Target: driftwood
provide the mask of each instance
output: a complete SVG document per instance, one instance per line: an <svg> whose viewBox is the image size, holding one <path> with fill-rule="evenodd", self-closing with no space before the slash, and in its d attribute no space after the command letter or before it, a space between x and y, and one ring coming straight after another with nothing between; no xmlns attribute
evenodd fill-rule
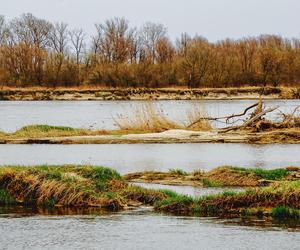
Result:
<svg viewBox="0 0 300 250"><path fill-rule="evenodd" d="M263 118L267 113L271 113L279 108L279 106L273 107L266 109L265 108L262 98L258 102L246 108L242 113L229 115L230 116L218 117L202 117L187 126L187 128L191 128L194 125L204 120L215 121L226 123L227 125L236 123L240 121L244 122L240 125L232 126L227 127L218 129L218 132L223 133L236 130L243 129L254 129L256 132L268 129L281 129L295 127L300 127L300 117L295 114L299 110L299 106L296 107L291 114L285 114L279 111L283 118L281 121L273 121ZM252 108L256 108L250 114L246 120L241 118L246 115L249 110L254 109ZM233 119L237 117L240 117L240 119ZM233 122L229 122L232 118ZM226 121L220 121L224 119Z"/></svg>
<svg viewBox="0 0 300 250"><path fill-rule="evenodd" d="M255 107L259 106L260 104L260 102L258 102L246 108L242 113L238 114L233 114L229 116L219 117L202 117L188 125L187 128L190 128L196 124L204 120L215 121L222 120L226 119L226 123L228 123L229 120L234 118L239 117L246 115L247 112Z"/></svg>
<svg viewBox="0 0 300 250"><path fill-rule="evenodd" d="M218 131L225 133L223 132L228 132L233 130L244 129L251 125L253 126L256 122L262 119L262 117L268 113L272 112L279 108L279 106L277 106L275 107L266 109L259 113L255 115L244 123L244 124L237 126L233 126L222 129L221 129Z"/></svg>

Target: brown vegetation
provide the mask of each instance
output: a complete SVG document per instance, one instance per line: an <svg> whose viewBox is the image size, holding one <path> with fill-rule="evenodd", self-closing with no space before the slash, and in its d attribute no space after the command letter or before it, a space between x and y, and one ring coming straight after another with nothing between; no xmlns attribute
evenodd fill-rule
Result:
<svg viewBox="0 0 300 250"><path fill-rule="evenodd" d="M172 129L188 129L198 131L208 131L213 129L209 121L202 118L207 116L204 110L204 107L194 105L187 113L187 125L183 123L176 121L172 121L163 111L158 109L154 104L150 102L135 110L133 116L127 117L120 115L115 121L120 130L127 131L135 131L156 132L160 132ZM195 122L193 121L199 121L191 126L187 126L190 124Z"/></svg>
<svg viewBox="0 0 300 250"><path fill-rule="evenodd" d="M214 43L209 42L205 38L197 36L193 38L183 33L174 45L167 36L166 28L162 24L147 23L139 29L130 27L128 21L123 18L114 18L95 25L96 31L89 42L83 29L70 29L66 23L52 23L29 14L24 14L6 23L4 17L0 16L0 81L2 85L18 87L37 86L56 87L61 86L70 87L88 85L93 86L126 87L150 87L185 86L190 88L207 87L222 87L256 85L264 86L269 85L276 86L286 84L298 86L300 79L300 44L299 39L287 39L274 35L264 35L236 40L228 39Z"/></svg>
<svg viewBox="0 0 300 250"><path fill-rule="evenodd" d="M155 208L158 211L162 211L170 213L183 214L198 214L204 216L217 216L246 215L275 215L276 217L275 211L282 207L295 209L292 215L299 219L299 213L300 205L299 201L300 193L300 181L287 181L275 183L268 187L249 189L247 191L238 193L232 192L225 192L222 194L194 198L183 196L172 197L168 199L165 199L156 203Z"/></svg>
<svg viewBox="0 0 300 250"><path fill-rule="evenodd" d="M11 205L16 204L26 206L41 206L50 207L54 206L71 207L94 207L103 208L111 210L118 210L123 209L132 204L147 204L152 205L156 201L166 197L162 192L149 190L128 185L117 172L108 168L100 167L64 165L66 166L47 166L25 167L2 167L0 173L0 205Z"/></svg>
<svg viewBox="0 0 300 250"><path fill-rule="evenodd" d="M277 169L273 170L253 169L237 168L224 166L206 172L202 171L195 171L191 173L187 173L182 170L171 170L168 172L142 172L126 174L124 177L125 180L133 182L152 183L170 185L186 185L200 187L238 187L255 187L264 186L279 180L296 180L300 178L300 169L298 168Z"/></svg>

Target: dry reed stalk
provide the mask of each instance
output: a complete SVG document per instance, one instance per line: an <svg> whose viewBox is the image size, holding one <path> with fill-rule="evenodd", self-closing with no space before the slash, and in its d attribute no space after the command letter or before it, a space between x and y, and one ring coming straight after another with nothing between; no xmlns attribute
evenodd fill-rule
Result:
<svg viewBox="0 0 300 250"><path fill-rule="evenodd" d="M126 117L120 114L115 121L116 125L122 130L132 131L151 132L160 132L172 129L187 129L203 131L211 130L212 126L208 120L204 120L196 124L190 128L187 127L188 125L181 122L173 121L165 114L163 110L159 110L152 102L148 102L140 108L136 110L131 117ZM187 112L186 116L187 116L185 120L189 121L188 124L192 123L193 121L198 120L202 117L207 117L206 113L203 107L200 107L195 105Z"/></svg>

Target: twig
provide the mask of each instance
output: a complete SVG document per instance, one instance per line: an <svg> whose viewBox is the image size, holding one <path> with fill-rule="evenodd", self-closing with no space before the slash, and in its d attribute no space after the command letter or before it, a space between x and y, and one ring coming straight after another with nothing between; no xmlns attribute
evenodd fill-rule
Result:
<svg viewBox="0 0 300 250"><path fill-rule="evenodd" d="M188 125L187 128L189 128L202 121L203 120L217 121L219 120L226 119L226 123L228 123L229 119L231 119L235 117L238 117L246 115L247 112L251 109L252 109L260 104L260 102L259 102L257 103L256 103L246 108L242 113L238 114L233 114L229 116L219 117L213 118L215 117L202 117Z"/></svg>
<svg viewBox="0 0 300 250"><path fill-rule="evenodd" d="M255 122L261 118L263 116L268 113L272 112L277 109L279 108L279 106L275 106L277 107L267 109L257 114L253 117L248 120L243 124L242 125L229 127L222 129L218 130L222 133L228 132L233 130L237 130L239 129L248 127L251 124Z"/></svg>

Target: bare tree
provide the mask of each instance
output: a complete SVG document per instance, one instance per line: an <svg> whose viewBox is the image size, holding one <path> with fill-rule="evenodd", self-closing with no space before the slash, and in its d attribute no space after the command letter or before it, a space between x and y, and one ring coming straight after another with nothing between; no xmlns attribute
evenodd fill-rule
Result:
<svg viewBox="0 0 300 250"><path fill-rule="evenodd" d="M68 25L65 23L56 23L54 26L50 35L51 45L52 49L57 53L62 54L66 54L68 46L69 39L68 34Z"/></svg>
<svg viewBox="0 0 300 250"><path fill-rule="evenodd" d="M7 40L9 33L9 31L6 23L5 20L4 16L0 15L0 45L5 44Z"/></svg>
<svg viewBox="0 0 300 250"><path fill-rule="evenodd" d="M36 17L29 13L28 14L24 14L19 18L14 19L10 24L12 39L15 44L20 43L24 43L28 45L33 45L39 48L45 48L50 45L50 41L49 36L53 28L52 24L45 20Z"/></svg>
<svg viewBox="0 0 300 250"><path fill-rule="evenodd" d="M177 39L176 44L177 50L180 55L185 57L187 53L187 49L192 40L192 39L187 33L183 33L183 35L182 33L180 39Z"/></svg>
<svg viewBox="0 0 300 250"><path fill-rule="evenodd" d="M188 83L188 87L192 88L199 87L199 85L202 80L206 75L211 62L212 57L211 48L207 41L199 38L197 38L189 45L187 49L187 53L181 64L181 70L186 82Z"/></svg>
<svg viewBox="0 0 300 250"><path fill-rule="evenodd" d="M105 61L112 62L125 62L134 54L134 50L136 47L135 29L129 28L129 22L125 18L121 18L115 17L116 18L106 20L104 24L96 24L97 35L93 37L93 51L99 54Z"/></svg>
<svg viewBox="0 0 300 250"><path fill-rule="evenodd" d="M161 24L158 24L149 22L143 25L141 32L142 40L147 52L149 55L151 59L152 63L155 63L156 57L156 48L158 41L165 37L167 33L167 29Z"/></svg>
<svg viewBox="0 0 300 250"><path fill-rule="evenodd" d="M74 50L77 65L79 65L81 61L82 55L84 51L85 46L85 42L84 41L86 36L82 29L74 29L69 32L69 34L72 46L73 52Z"/></svg>

